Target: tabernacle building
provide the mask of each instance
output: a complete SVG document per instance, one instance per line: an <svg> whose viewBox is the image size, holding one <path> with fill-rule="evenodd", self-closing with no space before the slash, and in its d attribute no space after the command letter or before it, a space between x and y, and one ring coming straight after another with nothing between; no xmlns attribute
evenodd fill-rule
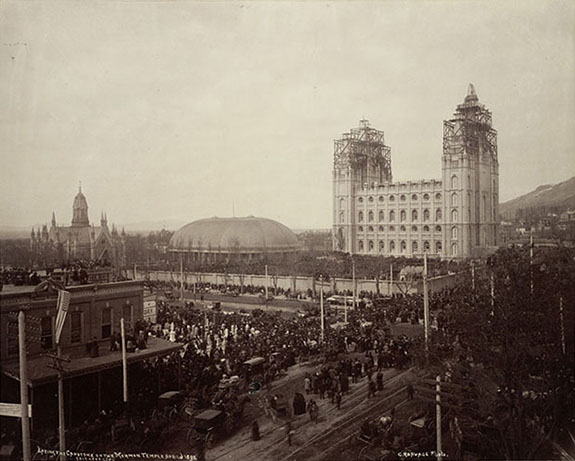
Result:
<svg viewBox="0 0 575 461"><path fill-rule="evenodd" d="M478 257L494 251L498 243L498 205L499 193L497 143L497 132L492 126L491 113L480 102L471 83L463 104L458 105L453 118L443 122L442 179L401 182L392 182L391 150L384 142L384 133L369 126L368 120L360 120L360 126L343 135L334 145L333 191L333 250L356 254L403 256L421 256L425 253L446 258Z"/></svg>

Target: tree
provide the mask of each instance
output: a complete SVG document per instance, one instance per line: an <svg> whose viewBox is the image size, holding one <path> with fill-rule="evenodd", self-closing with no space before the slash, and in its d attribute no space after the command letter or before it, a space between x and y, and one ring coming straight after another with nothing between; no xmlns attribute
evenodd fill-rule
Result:
<svg viewBox="0 0 575 461"><path fill-rule="evenodd" d="M476 270L476 291L472 290L469 276L451 293L438 334L434 335L431 347L432 366L462 386L464 391L462 410L453 414L470 427L468 434L478 434L475 445L481 457L505 459L548 459L553 457L552 442L569 423L573 406L574 349L573 344L575 268L574 252L566 249L538 249L532 259L527 248L512 248L499 251L482 270ZM562 301L563 311L558 309Z"/></svg>

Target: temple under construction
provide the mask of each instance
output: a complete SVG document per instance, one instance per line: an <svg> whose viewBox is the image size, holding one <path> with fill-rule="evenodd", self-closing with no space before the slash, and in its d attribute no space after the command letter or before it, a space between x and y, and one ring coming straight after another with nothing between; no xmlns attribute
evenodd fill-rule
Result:
<svg viewBox="0 0 575 461"><path fill-rule="evenodd" d="M398 256L421 256L425 253L447 258L475 257L490 253L497 247L499 186L498 181L497 132L493 129L491 113L480 102L471 83L467 95L450 120L444 121L443 134L442 179L392 183L391 149L385 145L383 132L370 127L367 120L361 120L359 128L352 130L334 143L333 195L333 250L356 254L378 254Z"/></svg>

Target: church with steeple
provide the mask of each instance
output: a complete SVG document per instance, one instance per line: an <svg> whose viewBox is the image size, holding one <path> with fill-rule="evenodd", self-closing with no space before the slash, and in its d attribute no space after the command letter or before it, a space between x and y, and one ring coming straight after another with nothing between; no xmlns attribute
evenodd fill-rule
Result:
<svg viewBox="0 0 575 461"><path fill-rule="evenodd" d="M41 266L59 266L73 263L77 261L89 262L104 266L112 265L118 267L122 266L125 261L125 245L126 235L124 229L119 233L114 225L109 228L106 214L102 212L100 219L100 226L94 226L89 220L87 200L79 186L79 191L74 199L72 221L70 226L62 226L57 223L55 213L52 213L52 218L50 226L45 224L40 228L31 230L31 251L34 265Z"/></svg>

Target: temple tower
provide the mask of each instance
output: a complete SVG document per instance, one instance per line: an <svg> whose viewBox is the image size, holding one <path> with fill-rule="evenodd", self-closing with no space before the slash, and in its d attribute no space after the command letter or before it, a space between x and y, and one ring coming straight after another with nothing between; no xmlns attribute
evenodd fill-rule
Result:
<svg viewBox="0 0 575 461"><path fill-rule="evenodd" d="M384 132L370 127L368 120L361 120L359 128L353 129L348 133L344 133L342 138L334 141L333 190L333 250L355 253L356 237L355 233L356 211L355 197L357 191L364 187L375 187L379 184L387 183L392 181L391 163L391 149L384 144Z"/></svg>
<svg viewBox="0 0 575 461"><path fill-rule="evenodd" d="M443 256L448 257L463 257L480 256L484 250L497 245L498 225L498 204L499 194L497 144L497 132L492 126L491 112L479 103L478 97L471 83L463 103L458 105L453 118L444 122L443 133L442 179L444 192L443 209Z"/></svg>

